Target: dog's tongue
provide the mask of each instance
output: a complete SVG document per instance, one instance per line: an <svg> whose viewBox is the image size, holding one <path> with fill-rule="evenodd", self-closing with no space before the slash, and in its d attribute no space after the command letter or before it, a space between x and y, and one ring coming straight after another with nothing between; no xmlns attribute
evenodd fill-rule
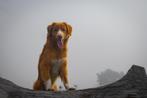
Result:
<svg viewBox="0 0 147 98"><path fill-rule="evenodd" d="M62 48L63 47L63 43L61 39L59 38L58 37L57 44L59 48Z"/></svg>

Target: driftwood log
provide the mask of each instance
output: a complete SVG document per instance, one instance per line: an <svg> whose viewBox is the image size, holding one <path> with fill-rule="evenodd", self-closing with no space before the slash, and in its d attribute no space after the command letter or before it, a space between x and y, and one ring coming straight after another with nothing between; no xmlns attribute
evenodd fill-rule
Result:
<svg viewBox="0 0 147 98"><path fill-rule="evenodd" d="M136 65L132 65L132 67L130 68L125 76L119 80L111 84L104 86L96 88L85 89L81 90L67 91L60 91L56 92L46 91L35 91L28 89L20 87L10 81L6 80L7 79L0 78L0 98L147 98L147 76L144 68Z"/></svg>

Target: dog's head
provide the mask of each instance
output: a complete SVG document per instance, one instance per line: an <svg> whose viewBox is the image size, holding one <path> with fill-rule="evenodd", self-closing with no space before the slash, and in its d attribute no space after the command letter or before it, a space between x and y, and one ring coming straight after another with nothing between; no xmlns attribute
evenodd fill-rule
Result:
<svg viewBox="0 0 147 98"><path fill-rule="evenodd" d="M68 40L68 39L71 35L72 31L72 27L68 24L64 22L55 22L53 23L47 27L47 29L48 33L47 38L54 41L54 42L58 47L59 48L63 48L64 44L66 44Z"/></svg>

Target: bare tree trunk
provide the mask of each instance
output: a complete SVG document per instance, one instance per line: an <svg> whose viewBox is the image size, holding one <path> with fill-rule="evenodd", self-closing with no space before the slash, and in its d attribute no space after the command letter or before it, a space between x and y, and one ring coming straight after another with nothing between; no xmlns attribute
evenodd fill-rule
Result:
<svg viewBox="0 0 147 98"><path fill-rule="evenodd" d="M144 68L136 65L133 65L129 70L127 74L121 79L116 82L113 83L102 87L97 88L93 88L81 90L67 91L52 92L50 91L35 91L28 89L23 88L18 86L11 82L2 78L0 78L0 98L147 98L147 77Z"/></svg>

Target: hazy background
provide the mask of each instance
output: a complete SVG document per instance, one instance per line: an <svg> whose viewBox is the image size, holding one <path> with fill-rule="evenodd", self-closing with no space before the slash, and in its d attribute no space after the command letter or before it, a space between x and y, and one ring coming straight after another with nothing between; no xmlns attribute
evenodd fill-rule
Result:
<svg viewBox="0 0 147 98"><path fill-rule="evenodd" d="M44 44L46 40L46 35L47 33L46 28L48 24L57 21L64 21L72 25L73 29L72 37L69 42L69 77L71 84L75 84L78 85L78 88L86 88L98 86L96 73L102 72L108 68L118 72L126 72L130 68L132 64L137 64L143 66L147 68L147 15L147 0L71 0L7 0L0 0L0 76L10 80L21 86L28 88L32 88L33 83L37 78L37 67L39 56L42 50Z"/></svg>

